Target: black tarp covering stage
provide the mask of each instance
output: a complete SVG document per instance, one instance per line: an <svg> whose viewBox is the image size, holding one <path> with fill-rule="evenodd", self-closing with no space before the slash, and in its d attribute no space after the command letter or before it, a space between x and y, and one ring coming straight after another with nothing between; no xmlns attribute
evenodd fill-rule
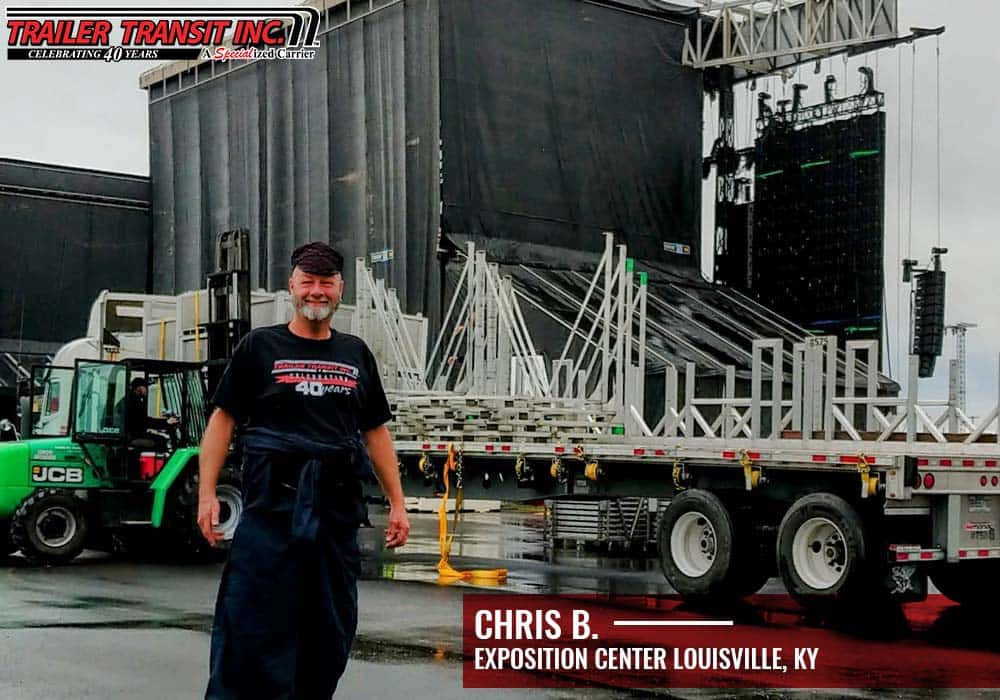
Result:
<svg viewBox="0 0 1000 700"><path fill-rule="evenodd" d="M601 250L603 230L615 230L638 256L697 270L700 234L701 74L679 65L685 27L695 14L644 0L601 3L578 0L409 0L399 3L375 0L376 13L320 35L319 57L310 61L266 61L162 73L162 79L148 81L154 211L154 291L175 294L201 285L210 268L216 233L244 226L251 231L252 286L273 289L286 285L290 250L308 240L329 240L349 258L378 256L373 272L397 290L405 310L429 315L434 326L444 300L441 287L445 262L437 258L439 233L469 233L515 244L555 245L565 250Z"/></svg>
<svg viewBox="0 0 1000 700"><path fill-rule="evenodd" d="M680 66L684 32L691 13L660 12L644 16L620 9L621 3L605 5L567 0L545 2L440 0L443 231L512 242L509 255L517 257L520 244L544 244L568 250L602 250L602 231L614 231L635 257L698 269L700 234L702 80L700 72ZM630 9L653 8L653 3L630 3ZM529 247L519 260L530 263Z"/></svg>
<svg viewBox="0 0 1000 700"><path fill-rule="evenodd" d="M353 258L391 251L392 259L373 265L375 274L390 281L408 312L437 306L439 294L435 254L439 224L439 122L437 93L438 29L437 0L408 0L399 4L375 0L376 13L319 35L320 47L314 59L202 64L178 75L168 65L166 78L148 83L154 212L154 291L175 294L201 286L212 267L215 236L221 231L246 227L251 237L251 283L254 288L281 289L287 285L290 252L309 240L329 241L348 259L348 300L353 299Z"/></svg>

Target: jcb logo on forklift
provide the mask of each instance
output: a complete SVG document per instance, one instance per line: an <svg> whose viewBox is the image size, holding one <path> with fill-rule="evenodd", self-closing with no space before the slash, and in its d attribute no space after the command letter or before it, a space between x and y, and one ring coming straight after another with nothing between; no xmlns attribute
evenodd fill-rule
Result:
<svg viewBox="0 0 1000 700"><path fill-rule="evenodd" d="M47 467L34 466L32 469L32 481L37 482L60 483L83 483L83 470L79 468Z"/></svg>

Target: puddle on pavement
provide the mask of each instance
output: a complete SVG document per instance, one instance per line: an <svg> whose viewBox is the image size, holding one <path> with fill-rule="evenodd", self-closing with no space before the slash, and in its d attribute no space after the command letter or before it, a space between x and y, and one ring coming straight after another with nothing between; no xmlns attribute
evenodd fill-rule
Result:
<svg viewBox="0 0 1000 700"><path fill-rule="evenodd" d="M506 567L509 575L504 583L458 581L445 584L478 589L500 589L511 592L532 593L580 593L584 592L650 594L670 592L659 573L656 559L645 552L610 553L593 551L584 547L550 548L545 541L543 508L519 508L515 510L483 513L469 512L461 514L451 548L451 562L458 570ZM361 541L364 558L362 578L429 583L440 583L436 567L440 554L437 513L410 513L411 533L409 544L399 552L384 551L379 540L386 514L373 509L374 529L362 531ZM448 535L455 533L453 514L449 514Z"/></svg>
<svg viewBox="0 0 1000 700"><path fill-rule="evenodd" d="M360 633L355 639L351 652L351 658L372 662L396 664L405 663L421 664L430 661L444 663L456 663L462 661L461 653L441 647L431 647L415 645L407 645L390 642L380 639L371 639Z"/></svg>

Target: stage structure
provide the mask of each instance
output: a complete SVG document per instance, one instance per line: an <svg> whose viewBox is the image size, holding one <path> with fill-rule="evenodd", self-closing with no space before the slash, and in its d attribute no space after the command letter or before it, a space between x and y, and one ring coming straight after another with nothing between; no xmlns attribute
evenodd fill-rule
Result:
<svg viewBox="0 0 1000 700"><path fill-rule="evenodd" d="M644 0L490 0L317 0L322 19L317 58L308 61L180 62L146 72L139 83L149 94L153 215L154 292L175 293L198 286L209 269L215 233L242 227L251 231L251 286L278 289L287 285L289 253L307 240L328 240L350 258L363 257L397 291L404 310L439 317L449 296L444 286L457 251L472 239L500 262L590 270L610 230L640 258L698 276L700 257L700 175L703 84L701 71L682 65L683 39L698 17L697 9Z"/></svg>
<svg viewBox="0 0 1000 700"><path fill-rule="evenodd" d="M309 62L177 63L150 70L139 82L149 92L154 224L154 291L174 293L201 284L216 231L245 227L251 232L251 286L278 289L286 283L288 253L306 239L328 239L350 258L365 258L375 274L397 291L404 311L427 314L433 334L439 328L459 280L470 243L487 256L521 296L522 325L537 341L534 354L547 363L559 357L577 312L565 304L579 303L606 247L605 231L635 256L627 264L649 276L650 364L681 366L692 361L714 381L723 382L727 364L750 367L753 339L773 335L767 326L800 340L807 331L734 290L721 290L701 278L700 176L702 163L702 107L706 88L733 81L749 74L744 66L701 63L730 55L707 32L697 62L685 59L686 46L710 25L719 2L696 8L649 0L515 0L313 0L323 19L318 59ZM884 3L862 34L848 33L837 48L819 46L815 51L827 55L861 42L895 36L895 3ZM785 42L784 29L763 42L784 55L818 55L801 42ZM797 17L796 3L770 3L772 13Z"/></svg>
<svg viewBox="0 0 1000 700"><path fill-rule="evenodd" d="M760 93L758 103L758 136L753 152L745 154L754 171L752 201L740 201L729 207L728 251L717 259L719 278L817 334L837 336L841 340L880 339L883 318L884 160L885 132L884 94L875 89L872 70L863 67L864 85L860 93L836 100L834 77L827 77L824 102L811 106L801 105L804 86L796 85L792 102L783 101L774 110L766 94ZM750 189L750 180L744 180L742 198Z"/></svg>

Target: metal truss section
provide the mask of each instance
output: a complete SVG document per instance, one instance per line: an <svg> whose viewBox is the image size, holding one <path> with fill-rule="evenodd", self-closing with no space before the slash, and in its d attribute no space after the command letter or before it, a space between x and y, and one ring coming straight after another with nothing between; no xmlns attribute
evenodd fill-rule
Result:
<svg viewBox="0 0 1000 700"><path fill-rule="evenodd" d="M851 96L843 99L801 108L797 110L787 110L775 112L757 120L757 128L761 131L772 125L781 125L787 127L804 127L812 124L834 120L880 110L884 107L885 99L884 92L871 92Z"/></svg>
<svg viewBox="0 0 1000 700"><path fill-rule="evenodd" d="M864 450L863 466L885 466L904 453L951 461L960 457L966 467L996 468L1000 402L979 422L970 419L956 402L954 388L946 401L919 396L919 356L910 356L908 393L900 397L881 392L878 369L879 347L877 340L849 340L841 351L835 336L808 337L790 344L780 338L755 338L752 343L749 382L737 384L737 366L725 366L724 382L703 383L695 362L662 366L663 379L647 387L647 331L649 291L645 274L633 270L626 248L607 235L604 254L578 307L562 353L549 366L532 341L519 303L531 299L472 243L467 244L466 262L439 336L426 365L429 391L393 392L395 432L404 451L445 451L449 443L462 443L465 453L498 456L562 454L571 449L602 457L698 458L732 462L741 452L782 454L778 462L801 462L813 470L840 463L858 464L858 450Z"/></svg>
<svg viewBox="0 0 1000 700"><path fill-rule="evenodd" d="M351 319L352 333L366 339L375 356L381 358L380 367L388 385L410 391L427 391L424 373L425 355L423 337L414 335L411 331L412 324L402 310L395 289L387 288L384 280L375 278L370 268L365 265L365 258L356 258L355 279L357 284L356 301Z"/></svg>
<svg viewBox="0 0 1000 700"><path fill-rule="evenodd" d="M727 66L745 70L748 74L766 74L787 66L845 51L862 44L895 40L897 36L897 0L702 0L704 18L695 28L688 30L683 55L683 63L698 69Z"/></svg>

